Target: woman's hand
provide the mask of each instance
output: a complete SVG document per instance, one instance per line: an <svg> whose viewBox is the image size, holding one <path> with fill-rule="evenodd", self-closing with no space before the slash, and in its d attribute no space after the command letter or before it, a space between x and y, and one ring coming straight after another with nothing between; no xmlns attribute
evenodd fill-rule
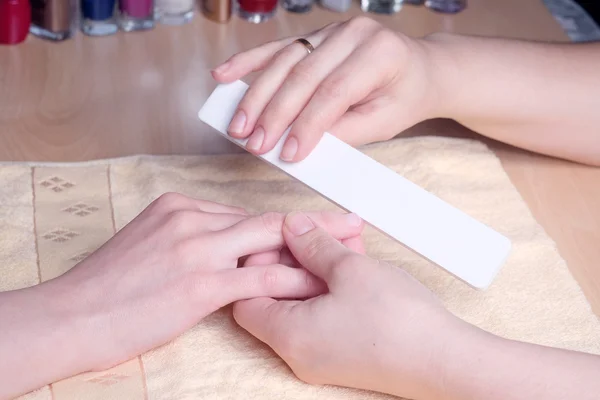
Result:
<svg viewBox="0 0 600 400"><path fill-rule="evenodd" d="M304 159L314 148L326 130L352 145L389 139L412 125L436 115L435 79L425 42L412 39L386 29L376 22L365 17L357 17L343 23L335 23L304 37L316 48L310 55L301 44L292 43L295 38L278 40L235 55L213 71L214 78L221 83L234 81L253 71L261 72L250 86L229 126L229 133L236 138L250 137L246 148L257 154L262 154L272 149L289 125L294 124L282 150L281 158L286 161L298 161Z"/></svg>
<svg viewBox="0 0 600 400"><path fill-rule="evenodd" d="M374 390L415 399L428 398L441 388L443 376L442 372L448 347L464 341L469 330L467 325L447 312L433 294L402 270L350 251L324 231L313 217L302 214L294 214L287 217L283 232L288 247L297 261L303 266L326 282L329 290L319 296L305 301L280 301L266 297L237 302L234 307L234 315L237 322L252 334L270 346L285 360L300 379L313 384L328 384Z"/></svg>
<svg viewBox="0 0 600 400"><path fill-rule="evenodd" d="M323 282L304 269L285 266L273 258L284 244L282 233L284 215L275 212L251 217L240 209L168 193L158 199L98 250L63 276L34 287L0 294L0 352L3 360L0 364L0 375L4 384L0 386L0 398L10 397L80 372L104 369L125 361L171 340L196 324L205 316L234 301L260 296L304 298L322 293L326 288ZM359 236L364 226L359 218L352 214L325 212L310 214L317 222L339 240L348 239L348 244L361 249ZM237 269L240 258L264 260L267 256L273 263ZM24 374L33 362L36 366L36 374Z"/></svg>

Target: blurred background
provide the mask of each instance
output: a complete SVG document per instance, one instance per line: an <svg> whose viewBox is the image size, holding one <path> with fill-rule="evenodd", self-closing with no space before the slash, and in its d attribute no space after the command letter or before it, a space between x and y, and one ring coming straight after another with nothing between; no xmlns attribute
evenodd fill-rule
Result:
<svg viewBox="0 0 600 400"><path fill-rule="evenodd" d="M77 161L140 154L208 154L237 151L229 143L209 131L197 118L197 112L215 85L208 71L235 53L274 39L304 34L331 22L344 20L357 15L368 15L389 28L409 35L420 36L439 31L476 35L562 42L599 40L600 1L565 0L239 0L232 2L228 0L0 0L0 161Z"/></svg>

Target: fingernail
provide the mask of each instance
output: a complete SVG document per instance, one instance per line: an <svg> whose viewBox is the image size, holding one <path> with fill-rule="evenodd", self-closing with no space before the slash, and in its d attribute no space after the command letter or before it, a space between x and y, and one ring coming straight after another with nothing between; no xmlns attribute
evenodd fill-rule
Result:
<svg viewBox="0 0 600 400"><path fill-rule="evenodd" d="M225 72L230 66L230 62L226 62L217 67L218 68L213 69L213 71L219 74L221 74Z"/></svg>
<svg viewBox="0 0 600 400"><path fill-rule="evenodd" d="M265 134L265 130L261 127L257 127L250 137L246 145L247 149L254 152L258 152L262 146L264 140Z"/></svg>
<svg viewBox="0 0 600 400"><path fill-rule="evenodd" d="M311 220L303 213L290 213L285 220L285 224L288 230L295 235L298 236L302 235L310 231L316 227Z"/></svg>
<svg viewBox="0 0 600 400"><path fill-rule="evenodd" d="M344 218L345 218L348 225L353 226L360 226L362 222L362 220L357 214L353 213L347 213L349 214L345 214Z"/></svg>
<svg viewBox="0 0 600 400"><path fill-rule="evenodd" d="M228 133L239 134L243 133L244 128L246 124L246 116L243 110L237 110L229 125L228 129Z"/></svg>
<svg viewBox="0 0 600 400"><path fill-rule="evenodd" d="M285 143L281 152L280 157L283 161L292 161L297 152L298 148L298 142L296 138L292 136L293 137L288 137Z"/></svg>

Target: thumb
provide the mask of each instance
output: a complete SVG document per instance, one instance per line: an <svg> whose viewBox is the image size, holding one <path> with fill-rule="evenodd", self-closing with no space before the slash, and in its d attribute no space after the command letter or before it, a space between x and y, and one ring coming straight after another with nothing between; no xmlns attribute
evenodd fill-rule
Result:
<svg viewBox="0 0 600 400"><path fill-rule="evenodd" d="M287 216L284 224L283 235L288 247L295 258L302 266L327 282L331 282L333 273L336 266L341 264L343 259L354 253L327 233L324 229L318 227L306 214L300 213L292 213Z"/></svg>

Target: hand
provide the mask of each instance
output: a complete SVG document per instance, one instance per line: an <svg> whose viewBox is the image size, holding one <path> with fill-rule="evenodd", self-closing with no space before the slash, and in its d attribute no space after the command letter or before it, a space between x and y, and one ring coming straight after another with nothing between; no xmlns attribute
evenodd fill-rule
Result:
<svg viewBox="0 0 600 400"><path fill-rule="evenodd" d="M436 98L432 89L435 85L431 62L425 41L412 39L384 28L378 23L365 17L357 17L343 23L334 23L304 37L316 48L309 56L302 44L291 44L295 38L288 38L269 43L235 55L211 72L218 82L232 82L253 71L261 71L241 101L229 127L229 133L236 138L250 137L246 148L257 154L262 154L272 149L289 125L294 124L282 150L281 158L286 161L298 161L304 159L314 148L326 130L352 145L389 139L416 123L435 116Z"/></svg>
<svg viewBox="0 0 600 400"><path fill-rule="evenodd" d="M378 391L410 398L426 398L436 392L442 384L445 348L459 341L467 326L444 309L435 296L402 270L350 251L324 231L313 217L302 214L292 214L286 218L283 234L290 251L300 264L325 281L329 292L305 301L280 301L267 297L239 301L234 306L234 317L238 323L256 337L270 346L285 360L300 379L313 384L330 384Z"/></svg>
<svg viewBox="0 0 600 400"><path fill-rule="evenodd" d="M0 352L7 363L0 363L0 375L12 384L0 387L0 398L13 396L66 377L89 370L102 370L120 363L167 342L199 322L205 316L234 301L260 296L303 298L324 292L324 283L304 269L292 268L279 264L237 268L239 259L256 253L269 255L284 245L282 233L284 215L275 212L251 217L240 209L168 193L158 199L91 256L62 276L38 286L0 294L0 317L5 328L0 334ZM356 215L325 212L309 214L339 240L357 237L364 225ZM38 367L35 374L22 373L33 363Z"/></svg>

